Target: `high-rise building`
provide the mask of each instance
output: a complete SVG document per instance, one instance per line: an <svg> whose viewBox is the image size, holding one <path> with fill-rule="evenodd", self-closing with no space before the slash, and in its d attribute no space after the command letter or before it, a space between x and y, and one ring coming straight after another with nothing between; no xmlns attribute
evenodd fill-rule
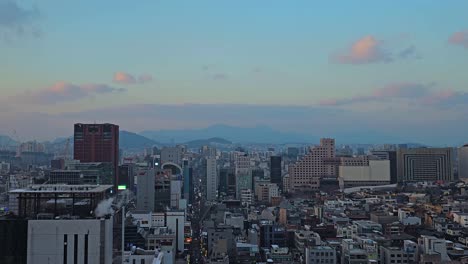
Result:
<svg viewBox="0 0 468 264"><path fill-rule="evenodd" d="M179 208L182 197L182 191L183 181L176 179L171 179L170 184L171 200L170 205L171 203L171 208Z"/></svg>
<svg viewBox="0 0 468 264"><path fill-rule="evenodd" d="M468 144L465 144L465 145L459 148L458 151L458 178L462 179L463 178L468 178Z"/></svg>
<svg viewBox="0 0 468 264"><path fill-rule="evenodd" d="M189 169L189 183L190 187L189 192L189 200L188 198L190 205L193 201L195 196L193 185L193 169L191 166Z"/></svg>
<svg viewBox="0 0 468 264"><path fill-rule="evenodd" d="M390 183L392 184L397 183L398 179L397 174L397 155L396 151L392 150L384 150L382 151L372 151L371 154L376 157L382 160L389 160L390 162Z"/></svg>
<svg viewBox="0 0 468 264"><path fill-rule="evenodd" d="M318 189L320 185L320 177L336 177L336 165L327 161L335 158L335 139L325 138L320 140L320 145L312 148L310 150L304 157L293 165L289 167L289 177L290 183L289 185L290 191Z"/></svg>
<svg viewBox="0 0 468 264"><path fill-rule="evenodd" d="M398 161L397 165L398 171L398 179L400 182L409 181L417 182L418 181L453 181L454 177L452 163L452 148L416 148L412 149L398 149Z"/></svg>
<svg viewBox="0 0 468 264"><path fill-rule="evenodd" d="M135 183L134 181L135 173L135 167L136 167L134 163L126 163L119 166L118 179L119 184L118 189L124 190L125 189L129 189L133 191L134 191L134 187Z"/></svg>
<svg viewBox="0 0 468 264"><path fill-rule="evenodd" d="M184 148L180 147L181 146L177 146L175 147L164 147L161 151L161 161L163 164L168 162L176 164L180 166L182 165L182 160Z"/></svg>
<svg viewBox="0 0 468 264"><path fill-rule="evenodd" d="M145 211L155 211L155 172L153 168L149 170L142 170L137 173L137 209Z"/></svg>
<svg viewBox="0 0 468 264"><path fill-rule="evenodd" d="M216 158L208 157L210 158L206 158L206 193L207 193L206 197L208 201L215 201L216 199L217 187L217 171Z"/></svg>
<svg viewBox="0 0 468 264"><path fill-rule="evenodd" d="M178 252L183 252L184 248L184 232L185 216L185 212L183 211L172 210L167 212L166 213L166 221L168 229L172 231L176 236L176 248Z"/></svg>
<svg viewBox="0 0 468 264"><path fill-rule="evenodd" d="M74 159L83 163L90 162L111 162L114 168L113 172L114 182L114 188L119 185L117 177L118 173L119 157L119 126L111 124L84 124L78 123L74 125Z"/></svg>
<svg viewBox="0 0 468 264"><path fill-rule="evenodd" d="M228 168L221 168L219 171L219 185L218 183L219 193L222 194L227 195L228 187L228 176L230 171L232 171L232 169Z"/></svg>
<svg viewBox="0 0 468 264"><path fill-rule="evenodd" d="M282 185L282 180L281 176L282 172L282 168L281 164L282 160L281 156L271 156L270 159L270 179L271 183L275 183L279 186L281 187Z"/></svg>
<svg viewBox="0 0 468 264"><path fill-rule="evenodd" d="M192 176L188 160L184 160L183 165L183 198L186 199L189 204L193 203L192 202L192 198L190 195L190 189L192 189L193 188L192 183Z"/></svg>

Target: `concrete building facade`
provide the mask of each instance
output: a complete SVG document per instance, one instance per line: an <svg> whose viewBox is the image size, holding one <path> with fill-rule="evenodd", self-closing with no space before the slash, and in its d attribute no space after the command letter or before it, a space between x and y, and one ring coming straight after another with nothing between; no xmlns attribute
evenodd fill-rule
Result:
<svg viewBox="0 0 468 264"><path fill-rule="evenodd" d="M44 263L57 264L67 263L104 264L112 264L112 252L113 234L112 236L113 223L112 219L85 219L81 220L32 220L28 221L28 233L27 264L40 264Z"/></svg>
<svg viewBox="0 0 468 264"><path fill-rule="evenodd" d="M215 201L217 198L217 168L216 158L211 157L207 157L209 158L206 158L206 197L207 201Z"/></svg>
<svg viewBox="0 0 468 264"><path fill-rule="evenodd" d="M367 165L361 166L347 166L345 165L339 166L339 178L340 184L342 188L346 187L365 186L381 185L390 184L391 180L390 169L390 160L369 160Z"/></svg>
<svg viewBox="0 0 468 264"><path fill-rule="evenodd" d="M398 149L398 161L397 165L398 171L398 178L400 182L408 181L412 182L433 181L453 181L454 179L452 163L452 148L416 148L412 149Z"/></svg>
<svg viewBox="0 0 468 264"><path fill-rule="evenodd" d="M149 170L142 170L137 173L137 209L145 211L155 211L155 173L153 168Z"/></svg>
<svg viewBox="0 0 468 264"><path fill-rule="evenodd" d="M309 152L299 161L289 167L289 177L290 183L289 185L290 191L318 189L320 185L320 177L336 177L336 166L326 161L335 158L335 140L328 138L321 138L319 146L312 147Z"/></svg>
<svg viewBox="0 0 468 264"><path fill-rule="evenodd" d="M465 145L459 148L458 151L458 178L463 179L468 178L468 144L465 144Z"/></svg>

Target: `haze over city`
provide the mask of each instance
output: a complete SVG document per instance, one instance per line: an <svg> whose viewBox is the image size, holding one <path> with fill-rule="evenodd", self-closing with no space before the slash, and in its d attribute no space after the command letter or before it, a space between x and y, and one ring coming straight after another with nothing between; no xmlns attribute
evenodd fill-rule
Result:
<svg viewBox="0 0 468 264"><path fill-rule="evenodd" d="M466 142L468 86L468 26L466 1L349 1L337 3L325 1L114 1L20 1L0 0L0 87L2 94L0 101L0 134L9 135L14 131L24 139L50 140L71 135L73 122L117 122L123 129L135 132L166 129L199 129L219 124L241 127L267 126L279 132L296 133L318 138L324 136L359 135L359 139L371 138L389 142L417 142L435 145L458 145Z"/></svg>

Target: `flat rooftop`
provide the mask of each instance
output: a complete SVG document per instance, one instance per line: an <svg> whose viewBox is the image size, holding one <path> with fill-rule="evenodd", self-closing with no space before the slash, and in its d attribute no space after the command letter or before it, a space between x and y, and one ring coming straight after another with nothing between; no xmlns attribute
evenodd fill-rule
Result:
<svg viewBox="0 0 468 264"><path fill-rule="evenodd" d="M31 193L101 193L107 191L113 187L112 185L74 185L52 184L45 184L43 185L32 185L26 188L20 189L15 189L8 192L14 194Z"/></svg>

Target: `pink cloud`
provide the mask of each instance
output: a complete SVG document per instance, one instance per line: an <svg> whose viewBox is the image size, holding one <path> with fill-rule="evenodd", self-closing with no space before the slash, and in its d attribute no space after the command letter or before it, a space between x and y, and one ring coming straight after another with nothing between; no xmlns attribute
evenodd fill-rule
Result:
<svg viewBox="0 0 468 264"><path fill-rule="evenodd" d="M345 52L334 56L333 60L339 63L348 64L363 64L383 62L390 62L392 59L389 53L384 51L382 45L383 43L375 38L374 36L369 35L360 39L353 43L349 50Z"/></svg>
<svg viewBox="0 0 468 264"><path fill-rule="evenodd" d="M143 74L141 75L137 78L135 77L131 74L124 72L116 72L114 75L113 80L115 83L126 84L142 84L147 83L152 81L153 79L152 75L148 74Z"/></svg>
<svg viewBox="0 0 468 264"><path fill-rule="evenodd" d="M114 75L113 80L114 82L124 84L134 84L136 83L136 79L133 75L123 72L116 72Z"/></svg>
<svg viewBox="0 0 468 264"><path fill-rule="evenodd" d="M105 94L123 92L127 90L120 88L116 88L109 86L105 84L91 84L77 85L65 82L58 82L51 86L51 87L41 90L27 93L19 96L23 100L28 102L37 103L56 103L74 101L80 100L89 97L101 94Z"/></svg>
<svg viewBox="0 0 468 264"><path fill-rule="evenodd" d="M453 33L449 38L448 41L450 44L463 46L463 47L468 49L468 30L463 30L465 31L461 31Z"/></svg>

